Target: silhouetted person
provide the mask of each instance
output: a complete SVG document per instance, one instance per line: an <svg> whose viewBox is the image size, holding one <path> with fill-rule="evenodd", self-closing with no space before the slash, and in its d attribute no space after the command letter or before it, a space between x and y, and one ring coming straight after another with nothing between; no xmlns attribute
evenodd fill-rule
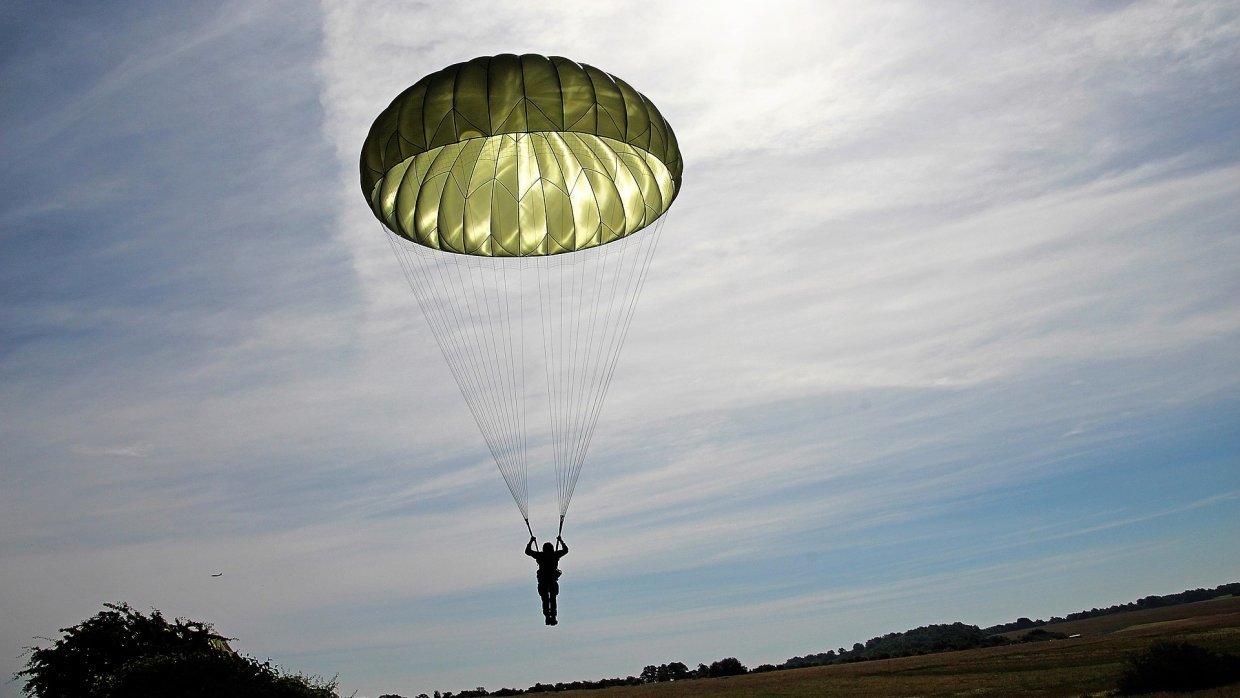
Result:
<svg viewBox="0 0 1240 698"><path fill-rule="evenodd" d="M556 597L558 593L558 579L561 573L558 567L559 559L568 553L568 549L562 538L557 536L557 543L555 547L549 542L543 544L541 551L535 549L536 539L532 535L526 548L525 553L535 559L538 565L537 576L539 594L542 600L543 610L547 625L556 625Z"/></svg>

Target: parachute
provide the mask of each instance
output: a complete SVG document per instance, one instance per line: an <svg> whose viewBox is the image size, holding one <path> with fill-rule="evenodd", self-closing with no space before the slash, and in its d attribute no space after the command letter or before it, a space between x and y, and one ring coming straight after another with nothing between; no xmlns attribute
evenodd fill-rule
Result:
<svg viewBox="0 0 1240 698"><path fill-rule="evenodd" d="M682 161L675 135L654 105L625 82L598 69L560 57L503 54L456 64L422 78L395 98L373 123L360 154L361 189L383 227L448 365L530 533L529 462L545 453L554 466L561 531L667 212L681 189ZM545 404L545 422L536 417Z"/></svg>

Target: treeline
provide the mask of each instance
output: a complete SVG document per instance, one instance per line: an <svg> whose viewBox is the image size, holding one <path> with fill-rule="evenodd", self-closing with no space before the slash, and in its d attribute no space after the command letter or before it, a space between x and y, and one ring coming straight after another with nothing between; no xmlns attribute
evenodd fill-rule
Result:
<svg viewBox="0 0 1240 698"><path fill-rule="evenodd" d="M1129 603L1077 612L1047 620L1022 618L1012 622L983 628L962 623L928 625L902 632L896 632L872 638L864 643L855 643L851 649L840 648L803 656L793 657L778 665L762 664L750 670L733 656L692 669L680 661L646 666L638 676L551 684L538 683L527 689L504 688L490 693L483 687L456 693L435 691L433 698L476 698L486 696L507 696L575 690L601 689L615 686L718 677L920 655L1010 644L1062 639L1066 635L1045 630L1044 625L1132 611L1190 603L1231 595L1240 595L1240 583L1229 583L1210 589L1195 589L1164 596L1148 596ZM1030 630L1014 640L1000 635L1020 630ZM405 698L394 693L379 698ZM424 693L414 698L432 698Z"/></svg>
<svg viewBox="0 0 1240 698"><path fill-rule="evenodd" d="M961 623L926 626L903 632L889 634L873 638L865 643L856 643L851 650L844 648L790 659L770 670L786 669L893 658L1017 643L1035 642L1065 638L1065 634L1046 631L1040 626L1138 610L1190 603L1221 597L1240 594L1240 583L1229 583L1210 589L1195 589L1169 595L1144 597L1136 601L1100 609L1096 608L1046 620L1033 620L1023 617L1013 622L982 628ZM1008 639L1000 634L1022 630L1030 631L1014 639Z"/></svg>
<svg viewBox="0 0 1240 698"><path fill-rule="evenodd" d="M1072 613L1062 617L1055 616L1047 620L1031 620L1023 617L1014 622L987 627L984 631L991 634L1004 633L1058 623L1080 620L1119 613L1198 602L1225 596L1240 595L1240 583L1229 583L1210 589L1200 588L1162 596L1155 595L1142 598L1134 602Z"/></svg>
<svg viewBox="0 0 1240 698"><path fill-rule="evenodd" d="M895 632L873 638L863 643L855 643L851 649L840 648L822 653L792 658L777 666L776 669L790 669L833 664L912 656L1006 644L1011 641L1001 637L991 637L977 626L958 622L950 624L938 624L925 626L902 632Z"/></svg>
<svg viewBox="0 0 1240 698"><path fill-rule="evenodd" d="M538 683L526 689L506 688L490 691L482 687L455 693L434 691L433 698L479 698L485 696L511 696L577 690L603 689L608 687L704 678L714 678L751 673L737 658L729 657L709 664L699 664L696 669L690 669L682 661L658 665L647 665L640 675L594 681L578 681L549 684ZM385 694L378 698L405 698L397 694ZM423 692L414 698L432 698Z"/></svg>

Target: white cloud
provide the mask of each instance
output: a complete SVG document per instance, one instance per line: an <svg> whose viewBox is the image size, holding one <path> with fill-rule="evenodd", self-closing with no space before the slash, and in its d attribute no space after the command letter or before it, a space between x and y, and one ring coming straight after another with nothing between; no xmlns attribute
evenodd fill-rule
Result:
<svg viewBox="0 0 1240 698"><path fill-rule="evenodd" d="M87 456L114 456L130 458L146 458L154 447L149 443L136 443L131 445L113 446L79 446L72 449L75 453Z"/></svg>

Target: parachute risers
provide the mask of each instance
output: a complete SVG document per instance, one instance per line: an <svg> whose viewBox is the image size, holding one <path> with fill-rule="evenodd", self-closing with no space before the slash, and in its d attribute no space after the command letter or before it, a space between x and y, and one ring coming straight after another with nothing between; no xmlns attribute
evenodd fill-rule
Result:
<svg viewBox="0 0 1240 698"><path fill-rule="evenodd" d="M554 463L558 494L560 533L667 211L680 191L682 162L674 132L651 102L623 81L600 70L559 57L502 55L459 63L424 77L397 97L377 118L363 146L360 164L362 190L376 218L394 235L387 236L425 315L452 374L529 529L528 464L531 458ZM545 400L547 423L529 418Z"/></svg>
<svg viewBox="0 0 1240 698"><path fill-rule="evenodd" d="M565 517L562 514L559 518L559 527L557 533L557 537L562 536L563 530L563 526ZM524 520L527 526L527 530L528 530L532 539L536 537L533 532L528 518L525 518Z"/></svg>

